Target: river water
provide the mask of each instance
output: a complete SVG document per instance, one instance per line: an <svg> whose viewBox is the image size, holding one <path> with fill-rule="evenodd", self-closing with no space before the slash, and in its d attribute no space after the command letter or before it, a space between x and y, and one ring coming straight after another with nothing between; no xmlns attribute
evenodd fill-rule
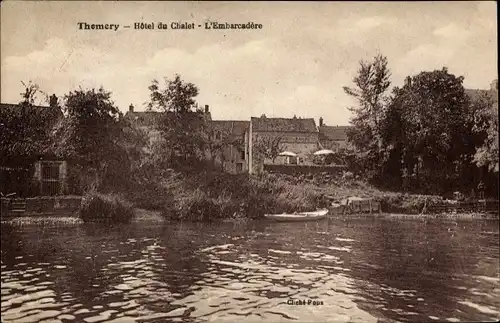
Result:
<svg viewBox="0 0 500 323"><path fill-rule="evenodd" d="M363 322L494 321L500 317L499 252L499 221L422 221L395 219L353 219L348 221L334 220L306 223L186 224L169 224L153 221L142 221L110 228L80 224L50 226L34 225L15 226L2 224L1 251L1 310L2 322L177 322L225 321L230 322Z"/></svg>

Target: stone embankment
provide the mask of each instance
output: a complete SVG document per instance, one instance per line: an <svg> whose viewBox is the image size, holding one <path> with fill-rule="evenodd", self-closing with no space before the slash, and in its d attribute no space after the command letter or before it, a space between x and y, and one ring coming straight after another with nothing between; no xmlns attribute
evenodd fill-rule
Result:
<svg viewBox="0 0 500 323"><path fill-rule="evenodd" d="M56 196L52 197L44 197L22 198L1 198L1 209L0 209L2 218L7 217L34 215L57 215L62 214L67 215L76 212L80 207L82 200L82 196Z"/></svg>

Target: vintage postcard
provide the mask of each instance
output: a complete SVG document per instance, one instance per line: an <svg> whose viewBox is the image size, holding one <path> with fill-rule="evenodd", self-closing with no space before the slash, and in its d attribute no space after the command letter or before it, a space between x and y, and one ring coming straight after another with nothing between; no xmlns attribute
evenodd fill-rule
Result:
<svg viewBox="0 0 500 323"><path fill-rule="evenodd" d="M498 178L498 46L496 2L356 2L4 1L0 4L1 24L0 166L1 222L1 322L441 322L498 321L500 317Z"/></svg>

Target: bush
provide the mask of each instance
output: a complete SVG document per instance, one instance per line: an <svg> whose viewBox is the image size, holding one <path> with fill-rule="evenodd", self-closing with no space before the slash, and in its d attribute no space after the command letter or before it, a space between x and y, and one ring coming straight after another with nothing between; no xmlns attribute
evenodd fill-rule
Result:
<svg viewBox="0 0 500 323"><path fill-rule="evenodd" d="M136 207L151 210L163 210L168 208L172 203L172 199L173 199L171 190L169 187L165 187L156 183L147 183L149 184L137 185L127 191L127 197Z"/></svg>
<svg viewBox="0 0 500 323"><path fill-rule="evenodd" d="M316 209L321 195L310 185L296 185L291 183L277 175L269 175L264 174L250 179L249 183L250 189L247 197L244 209L248 216L254 218L262 217L265 213L299 212L302 211L310 211Z"/></svg>
<svg viewBox="0 0 500 323"><path fill-rule="evenodd" d="M437 205L442 204L443 200L441 196L427 195L399 194L393 195L386 195L382 197L381 202L381 207L384 212L411 214L421 213L424 207L424 206L429 207Z"/></svg>
<svg viewBox="0 0 500 323"><path fill-rule="evenodd" d="M118 195L110 194L90 193L83 198L81 206L78 212L79 217L85 222L95 222L118 223L129 223L132 219L134 215L134 211L133 206Z"/></svg>
<svg viewBox="0 0 500 323"><path fill-rule="evenodd" d="M194 221L209 221L232 217L236 210L236 203L229 196L222 194L215 198L211 197L204 191L200 189L196 189L195 191L186 191L182 195L177 197L174 206L174 210L170 211L178 219Z"/></svg>
<svg viewBox="0 0 500 323"><path fill-rule="evenodd" d="M208 221L232 218L258 218L267 213L276 213L315 210L319 199L319 194L308 185L294 185L274 175L249 176L245 174L236 175L214 172L203 172L180 179L177 175L171 174L170 178L165 178L164 182L169 188L169 193L173 195L169 204L161 209L164 217L178 220L201 221Z"/></svg>

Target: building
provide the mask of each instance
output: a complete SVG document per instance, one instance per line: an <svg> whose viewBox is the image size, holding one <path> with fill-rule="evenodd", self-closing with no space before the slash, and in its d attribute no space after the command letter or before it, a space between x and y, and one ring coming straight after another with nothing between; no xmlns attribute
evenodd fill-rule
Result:
<svg viewBox="0 0 500 323"><path fill-rule="evenodd" d="M252 117L250 121L234 120L212 120L208 105L206 105L204 112L207 128L208 139L206 153L206 157L225 171L230 173L259 172L267 165L314 165L313 153L321 149L329 149L336 150L346 146L347 140L346 132L350 127L344 126L330 127L323 124L324 119L320 118L320 126L317 128L314 118L267 118L264 114L260 118ZM160 133L156 128L161 112L146 111L137 113L131 105L125 116L143 130L148 132L151 141L161 138ZM290 156L279 156L283 152L288 152Z"/></svg>
<svg viewBox="0 0 500 323"><path fill-rule="evenodd" d="M498 108L498 79L495 80L493 80L490 84L490 89L465 89L465 92L469 97L473 103L484 97L490 98L493 103L494 107Z"/></svg>
<svg viewBox="0 0 500 323"><path fill-rule="evenodd" d="M43 138L50 134L54 127L64 116L58 105L58 98L53 94L49 101L49 106L23 106L16 104L0 104L0 130L2 134L1 140L0 165L0 191L5 194L15 193L20 197L33 196L62 195L66 193L67 162L44 153L44 145ZM30 140L24 140L24 136L30 136ZM11 145L16 142L20 143L17 145ZM18 128L21 123L23 128Z"/></svg>
<svg viewBox="0 0 500 323"><path fill-rule="evenodd" d="M248 171L248 139L249 121L215 120L210 122L211 145L212 151L210 152L218 164L221 165L224 170L231 173L239 173Z"/></svg>
<svg viewBox="0 0 500 323"><path fill-rule="evenodd" d="M125 119L131 122L139 129L143 131L147 134L149 138L149 142L152 143L155 141L160 140L161 136L160 132L157 127L158 124L162 115L169 115L171 112L145 111L134 111L134 107L131 103L129 109L125 115ZM203 117L205 121L211 121L211 114L209 109L209 105L205 105L204 110Z"/></svg>
<svg viewBox="0 0 500 323"><path fill-rule="evenodd" d="M318 130L319 132L319 141L322 149L327 149L337 151L347 146L347 133L349 129L352 129L352 126L328 126L323 123L323 119L320 117Z"/></svg>
<svg viewBox="0 0 500 323"><path fill-rule="evenodd" d="M314 119L310 118L268 118L264 115L259 118L252 117L250 121L249 132L249 149L248 168L250 173L257 172L263 169L264 164L288 163L299 164L312 164L311 155L320 148L319 144L318 131ZM297 155L297 157L284 157L276 156L280 153L286 151Z"/></svg>

